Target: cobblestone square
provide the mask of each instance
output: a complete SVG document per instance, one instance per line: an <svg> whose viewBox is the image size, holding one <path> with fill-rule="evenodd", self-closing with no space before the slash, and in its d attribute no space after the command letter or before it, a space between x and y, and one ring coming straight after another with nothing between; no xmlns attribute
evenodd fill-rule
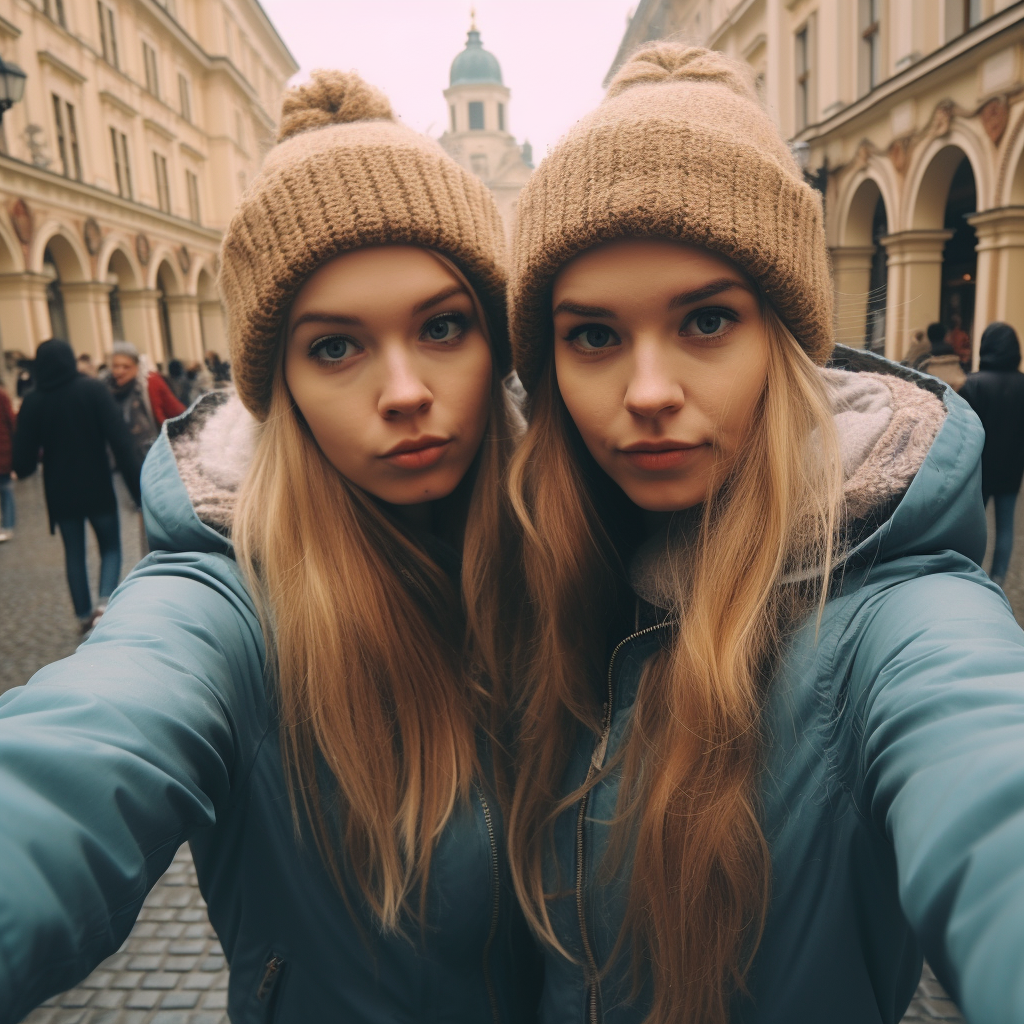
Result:
<svg viewBox="0 0 1024 1024"><path fill-rule="evenodd" d="M218 940L208 921L187 845L182 847L147 899L136 924L122 948L71 991L55 996L25 1018L24 1024L225 1024L228 969ZM49 536L41 480L38 475L15 485L19 524L13 541L0 545L0 692L23 683L39 668L73 653L80 640L64 576L63 549L58 536ZM927 968L903 1023L964 1020ZM141 553L140 518L121 488L122 576L129 571ZM1006 588L1019 622L1024 608L1024 504L1018 503L1018 538ZM98 576L98 553L90 538L89 565L93 586ZM994 529L990 514L990 539Z"/></svg>

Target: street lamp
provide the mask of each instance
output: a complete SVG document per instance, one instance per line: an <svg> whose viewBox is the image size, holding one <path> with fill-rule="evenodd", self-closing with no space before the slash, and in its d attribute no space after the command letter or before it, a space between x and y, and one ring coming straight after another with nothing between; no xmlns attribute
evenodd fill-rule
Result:
<svg viewBox="0 0 1024 1024"><path fill-rule="evenodd" d="M27 75L17 64L5 61L0 57L0 123L2 123L3 114L15 103L20 101L23 97Z"/></svg>

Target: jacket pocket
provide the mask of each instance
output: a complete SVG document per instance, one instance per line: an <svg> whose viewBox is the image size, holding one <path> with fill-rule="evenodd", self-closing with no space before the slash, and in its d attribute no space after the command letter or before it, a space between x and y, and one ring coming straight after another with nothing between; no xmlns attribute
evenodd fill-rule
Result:
<svg viewBox="0 0 1024 1024"><path fill-rule="evenodd" d="M285 959L271 950L266 958L259 976L255 992L255 1003L257 1010L255 1020L262 1024L272 1024L276 1016L283 976L287 965Z"/></svg>

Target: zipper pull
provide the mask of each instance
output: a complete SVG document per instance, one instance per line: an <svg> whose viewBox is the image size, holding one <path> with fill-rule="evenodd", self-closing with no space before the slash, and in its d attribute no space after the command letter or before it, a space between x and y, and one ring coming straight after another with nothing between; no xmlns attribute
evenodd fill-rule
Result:
<svg viewBox="0 0 1024 1024"><path fill-rule="evenodd" d="M594 770L598 771L602 768L606 753L610 731L610 724L605 727L593 752L591 760L591 765Z"/></svg>
<svg viewBox="0 0 1024 1024"><path fill-rule="evenodd" d="M273 954L266 963L264 972L256 993L257 1000L261 1002L265 1000L272 990L277 979L277 976L280 970L284 965L284 960L275 954Z"/></svg>

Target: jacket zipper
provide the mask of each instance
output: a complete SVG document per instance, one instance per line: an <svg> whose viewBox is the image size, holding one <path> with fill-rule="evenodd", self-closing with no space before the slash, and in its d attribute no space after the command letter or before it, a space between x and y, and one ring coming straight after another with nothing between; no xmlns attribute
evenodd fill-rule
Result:
<svg viewBox="0 0 1024 1024"><path fill-rule="evenodd" d="M482 963L484 978L491 1006L494 1024L500 1024L499 1005L489 966L489 953L498 928L500 908L500 884L498 851L494 831L493 821L489 805L482 791L478 789L478 794L483 811L487 830L491 853L492 885L493 904L490 930L483 951Z"/></svg>
<svg viewBox="0 0 1024 1024"><path fill-rule="evenodd" d="M585 859L584 826L589 799L589 785L595 772L600 770L604 762L609 739L613 707L613 671L616 658L623 646L633 640L665 627L668 623L660 623L636 632L623 639L615 646L610 657L607 675L607 698L603 708L602 730L592 755L583 786L587 791L581 800L577 820L576 866L577 870L576 885L577 912L586 961L585 976L588 1010L589 1024L600 1024L598 967L589 936L586 922L584 873Z"/></svg>
<svg viewBox="0 0 1024 1024"><path fill-rule="evenodd" d="M265 965L264 971L255 996L259 1002L264 1002L272 993L278 979L280 971L284 964L284 960L275 954L271 954Z"/></svg>

